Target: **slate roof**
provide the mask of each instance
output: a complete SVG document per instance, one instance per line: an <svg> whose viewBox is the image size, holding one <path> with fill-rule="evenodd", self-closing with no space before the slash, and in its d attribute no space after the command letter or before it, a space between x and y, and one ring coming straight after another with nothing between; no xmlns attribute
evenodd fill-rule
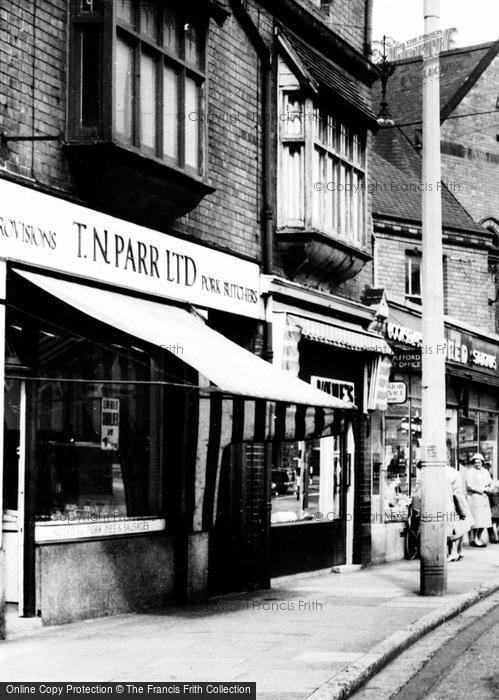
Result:
<svg viewBox="0 0 499 700"><path fill-rule="evenodd" d="M372 192L372 206L374 215L416 225L422 225L422 193L421 189L422 169L422 158L398 127L380 130L375 136L370 159L370 185ZM467 211L444 184L442 190L442 214L443 228L484 234L484 229L475 222Z"/></svg>
<svg viewBox="0 0 499 700"><path fill-rule="evenodd" d="M476 81L499 52L499 41L455 49L440 54L440 102L442 119L446 118ZM393 119L401 126L413 123L411 129L407 133L412 136L422 120L422 59L418 57L394 62L395 72L388 80L387 89L387 98L388 108ZM378 80L373 87L373 108L376 112L381 99L381 84Z"/></svg>
<svg viewBox="0 0 499 700"><path fill-rule="evenodd" d="M376 116L371 109L369 99L355 78L343 71L331 61L313 48L301 38L287 29L282 28L281 32L285 39L289 42L290 46L311 76L322 89L333 94L343 102L345 107L352 109L358 112L370 121L376 123Z"/></svg>

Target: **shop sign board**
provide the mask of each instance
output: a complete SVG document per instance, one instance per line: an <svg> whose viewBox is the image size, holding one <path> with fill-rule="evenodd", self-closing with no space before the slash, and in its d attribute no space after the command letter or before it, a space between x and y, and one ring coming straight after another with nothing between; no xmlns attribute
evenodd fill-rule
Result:
<svg viewBox="0 0 499 700"><path fill-rule="evenodd" d="M0 258L33 265L37 267L165 298L192 304L204 308L213 308L253 318L261 318L262 312L259 284L260 270L257 264L169 235L122 220L5 180L0 178Z"/></svg>
<svg viewBox="0 0 499 700"><path fill-rule="evenodd" d="M355 386L352 382L316 376L311 376L311 384L318 389L325 392L338 399L355 403Z"/></svg>
<svg viewBox="0 0 499 700"><path fill-rule="evenodd" d="M421 331L390 322L387 325L387 339L406 347L395 347L392 362L394 371L412 372L421 370L421 354L443 354L447 363L474 368L496 377L499 365L498 358L499 345L479 338L468 332L446 327L444 343L432 346L423 343L423 337Z"/></svg>
<svg viewBox="0 0 499 700"><path fill-rule="evenodd" d="M388 383L387 398L387 404L402 404L406 402L407 398L407 384L402 381L397 381Z"/></svg>
<svg viewBox="0 0 499 700"><path fill-rule="evenodd" d="M74 519L67 513L67 522L64 522L63 517L57 522L37 523L35 527L35 542L40 543L58 541L99 538L120 535L143 534L165 530L166 524L164 519L157 518L115 519L111 516L107 517L96 514L83 514L79 516L75 512Z"/></svg>
<svg viewBox="0 0 499 700"><path fill-rule="evenodd" d="M421 351L418 349L411 349L407 350L397 350L392 357L392 372L404 372L409 373L421 371Z"/></svg>

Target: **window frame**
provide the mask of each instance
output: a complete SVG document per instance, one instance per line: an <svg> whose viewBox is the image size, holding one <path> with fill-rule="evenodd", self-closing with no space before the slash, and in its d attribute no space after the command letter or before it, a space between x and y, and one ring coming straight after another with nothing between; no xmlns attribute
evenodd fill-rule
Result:
<svg viewBox="0 0 499 700"><path fill-rule="evenodd" d="M182 11L182 3L175 1L172 8L176 18L177 52L165 45L164 38L166 7L159 2L156 9L157 34L155 39L141 31L141 0L132 0L134 27L119 17L116 3L99 0L94 3L91 10L81 10L85 0L72 0L70 16L70 47L68 78L69 82L67 131L70 142L113 142L126 149L200 179L205 173L206 124L203 116L207 99L207 65L208 19L201 14L194 16ZM116 122L116 55L119 38L132 47L134 72L132 79L132 131L130 140L118 132ZM83 45L85 32L97 34L100 46L98 83L96 87L97 117L94 124L84 124L83 119ZM154 149L141 143L141 102L140 87L142 54L152 57L155 65L155 105L154 120L155 128ZM177 75L177 96L174 115L176 139L175 155L165 154L164 83L164 66L174 67ZM186 85L189 77L197 84L197 115L195 121L198 133L197 165L186 163L186 134L189 115L185 114L186 102ZM187 34L180 30L183 24L195 23L197 29L198 59L195 64L186 59Z"/></svg>
<svg viewBox="0 0 499 700"><path fill-rule="evenodd" d="M412 303L420 305L422 304L422 257L420 253L410 251L406 251L404 260L405 282L404 298ZM419 270L419 294L413 293L412 286L412 275L413 273L412 266L414 260L418 260Z"/></svg>
<svg viewBox="0 0 499 700"><path fill-rule="evenodd" d="M294 228L319 230L332 238L360 248L365 248L367 239L367 198L365 192L367 177L367 130L351 125L337 113L324 109L323 103L304 94L298 85L288 84L279 85L279 136L278 141L279 229ZM289 216L286 212L290 209L288 201L290 192L286 150L294 146L301 154L300 171L304 180L300 190L300 202L292 202L298 216ZM320 138L320 125L325 120L339 128L339 147ZM335 188L334 183L337 176L348 177L350 184L357 183L358 199L352 189L342 197L340 188ZM301 128L287 131L286 126L289 122L288 114L296 114L301 121ZM326 199L327 193L331 193L332 227L327 227L325 210L328 205ZM348 200L350 213L348 231L342 230L341 221L347 221L345 208L342 214L342 207ZM287 112L287 106L292 102L301 102L299 111ZM332 175L334 180L330 180L328 159L333 161ZM349 153L340 145L345 143L349 134ZM356 160L353 156L355 148L360 157ZM324 158L315 158L319 151ZM345 185L341 179L337 184Z"/></svg>

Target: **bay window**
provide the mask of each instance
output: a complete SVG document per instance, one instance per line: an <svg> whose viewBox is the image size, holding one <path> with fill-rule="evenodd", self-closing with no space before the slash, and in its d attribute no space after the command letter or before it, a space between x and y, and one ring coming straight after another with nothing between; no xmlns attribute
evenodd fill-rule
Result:
<svg viewBox="0 0 499 700"><path fill-rule="evenodd" d="M296 90L281 89L279 114L280 134L280 193L279 224L281 228L313 229L361 248L365 246L366 215L365 210L365 132L352 125L318 102Z"/></svg>
<svg viewBox="0 0 499 700"><path fill-rule="evenodd" d="M172 0L165 2L152 2L148 0L116 0L112 2L73 0L71 21L70 94L68 129L70 142L90 140L114 142L126 148L199 176L203 174L203 90L205 79L205 50L206 16L192 9L193 5Z"/></svg>

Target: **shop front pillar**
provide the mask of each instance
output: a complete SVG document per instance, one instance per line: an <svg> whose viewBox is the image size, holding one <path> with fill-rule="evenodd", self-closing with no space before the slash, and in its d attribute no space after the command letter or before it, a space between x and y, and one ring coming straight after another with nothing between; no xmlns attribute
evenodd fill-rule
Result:
<svg viewBox="0 0 499 700"><path fill-rule="evenodd" d="M209 546L209 532L201 532L190 533L187 537L187 575L185 596L187 602L201 602L207 599L208 593L208 568Z"/></svg>

